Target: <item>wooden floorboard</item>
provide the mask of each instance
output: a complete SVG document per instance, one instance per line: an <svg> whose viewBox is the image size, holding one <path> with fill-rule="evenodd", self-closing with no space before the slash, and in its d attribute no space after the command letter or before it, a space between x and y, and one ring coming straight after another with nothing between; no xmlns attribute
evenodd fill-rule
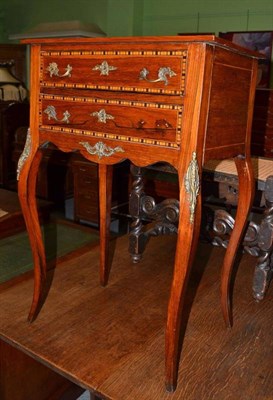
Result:
<svg viewBox="0 0 273 400"><path fill-rule="evenodd" d="M216 400L237 399L258 400L273 399L273 342L271 328L273 320L273 292L271 287L264 302L256 303L252 297L251 288L255 259L247 255L241 257L234 287L234 325L232 329L225 329L220 309L219 290L220 268L224 253L224 249L214 248L207 244L200 243L190 282L184 315L187 322L183 326L185 333L180 364L178 388L174 394L166 394L164 386L164 333L176 238L172 237L153 238L149 244L143 260L137 265L131 263L128 254L128 237L123 237L112 241L112 270L108 286L104 288L99 285L98 270L98 248L59 265L52 273L48 297L36 321L31 324L26 321L31 301L33 284L31 279L19 283L0 293L0 337L79 385L98 394L103 398L117 400Z"/></svg>

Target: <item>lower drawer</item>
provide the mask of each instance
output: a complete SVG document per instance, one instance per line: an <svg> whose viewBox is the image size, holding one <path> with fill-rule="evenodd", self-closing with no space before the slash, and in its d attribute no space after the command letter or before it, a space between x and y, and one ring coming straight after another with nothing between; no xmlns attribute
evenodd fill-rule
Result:
<svg viewBox="0 0 273 400"><path fill-rule="evenodd" d="M164 145L169 144L174 146L180 142L182 117L182 106L169 105L165 105L124 101L116 101L117 104L109 104L107 101L98 103L94 102L90 99L85 102L81 101L77 102L73 101L57 101L54 97L53 101L43 100L41 104L41 115L40 128L60 132L72 133L82 135L105 134L112 138L127 141L131 138L141 141L146 140L151 144L155 142Z"/></svg>

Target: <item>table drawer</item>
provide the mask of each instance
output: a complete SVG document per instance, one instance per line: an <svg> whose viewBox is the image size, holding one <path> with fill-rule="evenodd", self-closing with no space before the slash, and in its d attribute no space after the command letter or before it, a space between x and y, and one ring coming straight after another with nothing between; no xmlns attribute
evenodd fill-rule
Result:
<svg viewBox="0 0 273 400"><path fill-rule="evenodd" d="M42 52L41 85L49 87L55 86L60 87L89 88L96 89L156 93L175 95L182 95L184 92L185 83L187 51L177 51L119 51L114 52L104 51L68 51Z"/></svg>
<svg viewBox="0 0 273 400"><path fill-rule="evenodd" d="M57 96L51 96L53 100L42 99L40 106L40 127L43 129L49 129L68 133L79 134L95 135L101 136L102 133L108 135L112 139L123 140L144 141L152 145L156 140L159 144L166 145L180 143L182 116L182 106L161 105L136 102L120 101L109 101L90 99L78 99L79 101L61 101L56 100Z"/></svg>

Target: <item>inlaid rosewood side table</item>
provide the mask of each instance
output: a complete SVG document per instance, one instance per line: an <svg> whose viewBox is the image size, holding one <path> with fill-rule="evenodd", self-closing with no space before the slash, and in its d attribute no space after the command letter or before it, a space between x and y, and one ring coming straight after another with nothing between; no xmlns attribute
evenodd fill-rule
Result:
<svg viewBox="0 0 273 400"><path fill-rule="evenodd" d="M168 163L177 169L179 178L180 207L177 244L173 278L168 309L166 333L166 387L170 392L176 388L181 312L191 263L194 257L199 231L201 213L200 182L203 163L210 159L235 158L239 179L240 195L236 222L223 263L221 293L223 314L227 325L232 324L229 289L233 262L245 226L253 195L253 177L249 153L251 124L257 73L257 54L249 52L212 36L145 37L85 39L47 39L27 40L23 42L31 45L31 104L30 127L25 148L18 165L19 195L30 239L33 254L35 276L33 301L28 320L33 320L36 316L41 302L46 275L46 264L35 198L35 184L39 165L42 155L41 149L51 142L64 152L78 151L86 158L99 164L100 228L101 239L100 274L101 285L106 285L109 276L108 249L111 197L112 165L127 158L139 168L160 161Z"/></svg>

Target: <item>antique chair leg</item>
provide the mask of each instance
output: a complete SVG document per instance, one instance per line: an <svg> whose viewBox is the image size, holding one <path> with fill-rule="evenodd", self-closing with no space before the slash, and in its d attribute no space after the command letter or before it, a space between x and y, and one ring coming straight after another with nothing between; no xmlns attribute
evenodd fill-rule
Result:
<svg viewBox="0 0 273 400"><path fill-rule="evenodd" d="M143 226L141 218L141 202L144 195L144 189L143 177L141 168L131 164L130 168L133 179L132 189L129 200L129 213L133 219L133 221L131 224L129 238L129 252L131 256L134 263L136 263L140 261L146 245L146 238L143 232Z"/></svg>
<svg viewBox="0 0 273 400"><path fill-rule="evenodd" d="M266 208L264 212L263 218L260 225L258 236L258 241L259 255L256 267L255 268L253 283L253 295L256 300L262 300L264 297L269 284L272 278L273 270L273 201L273 176L269 176L265 183L265 190L264 192L266 204Z"/></svg>
<svg viewBox="0 0 273 400"><path fill-rule="evenodd" d="M233 229L225 255L222 268L221 285L221 300L222 310L225 322L228 328L232 326L232 316L230 296L230 288L232 271L237 251L240 245L241 240L244 234L244 230L246 226L248 215L252 205L254 190L254 183L252 166L250 158L241 156L235 158L239 182L239 197L234 229Z"/></svg>
<svg viewBox="0 0 273 400"><path fill-rule="evenodd" d="M100 221L100 282L102 286L106 285L108 281L110 272L109 257L109 246L110 234L111 212L112 186L113 166L109 165L99 164L99 199Z"/></svg>
<svg viewBox="0 0 273 400"><path fill-rule="evenodd" d="M33 150L29 156L24 158L24 152L23 152L18 165L20 165L20 160L24 159L20 171L18 168L18 175L19 179L18 186L18 194L28 233L33 256L34 268L34 290L32 303L28 318L29 321L34 320L37 314L39 305L43 296L44 285L46 278L46 260L41 230L39 222L36 199L36 180L39 167L42 156L42 152L38 148Z"/></svg>
<svg viewBox="0 0 273 400"><path fill-rule="evenodd" d="M132 190L129 199L129 213L134 218L130 228L129 243L129 252L134 263L139 262L150 239L152 237L163 235L177 234L177 229L179 214L179 201L176 199L166 199L158 203L157 203L153 197L145 194L143 188L143 181L142 168L131 165L131 173L133 177L133 181ZM154 223L149 225L144 231L142 222L145 218L148 221L153 221Z"/></svg>

